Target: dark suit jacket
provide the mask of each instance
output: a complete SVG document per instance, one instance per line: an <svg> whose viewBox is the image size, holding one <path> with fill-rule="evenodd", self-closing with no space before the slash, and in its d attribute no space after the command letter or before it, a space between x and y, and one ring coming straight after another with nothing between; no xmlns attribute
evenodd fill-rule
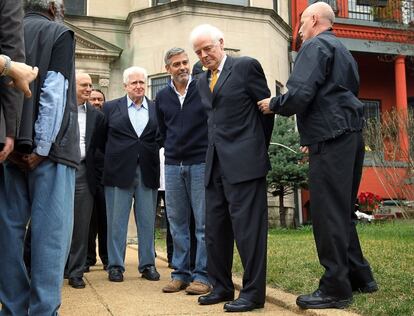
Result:
<svg viewBox="0 0 414 316"><path fill-rule="evenodd" d="M102 163L103 155L101 151L97 146L98 142L98 138L100 137L99 131L101 131L103 127L104 121L104 114L98 110L88 103L87 102L86 121L86 131L85 136L86 140L86 155L85 159L87 170L87 177L88 185L92 194L95 194L99 179L98 170L96 166Z"/></svg>
<svg viewBox="0 0 414 316"><path fill-rule="evenodd" d="M127 104L127 96L121 98L106 102L103 108L105 116L105 122L102 141L103 139L105 150L103 181L104 186L115 186L123 188L131 186L133 182L136 172L136 168L139 162L145 186L156 190L159 186L160 163L159 160L159 136L154 103L147 98L149 114L149 119L145 128L140 137L138 137L129 118Z"/></svg>
<svg viewBox="0 0 414 316"><path fill-rule="evenodd" d="M223 173L229 183L233 184L264 177L270 168L270 164L267 150L269 143L274 121L274 115L264 116L258 108L257 102L270 96L263 70L260 64L257 60L247 57L233 58L228 55L223 68L212 94L209 88L209 81L210 71L206 72L199 77L198 85L202 101L207 110L208 116L208 135L209 143L206 158L206 166L205 185L209 183L215 151Z"/></svg>
<svg viewBox="0 0 414 316"><path fill-rule="evenodd" d="M0 1L0 54L8 55L13 61L25 62L22 21L23 17L22 1L8 0ZM0 149L1 151L5 136L15 137L19 128L23 103L23 94L16 89L7 87L7 83L10 79L6 77L0 77Z"/></svg>

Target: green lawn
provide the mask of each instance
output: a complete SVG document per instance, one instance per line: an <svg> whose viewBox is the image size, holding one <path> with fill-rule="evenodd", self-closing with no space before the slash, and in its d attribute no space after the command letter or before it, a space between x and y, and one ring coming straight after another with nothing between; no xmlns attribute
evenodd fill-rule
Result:
<svg viewBox="0 0 414 316"><path fill-rule="evenodd" d="M358 231L365 256L371 264L376 279L381 290L373 294L354 294L354 302L350 309L363 315L377 316L382 315L398 315L405 316L414 315L414 221L398 221L358 225ZM269 231L268 244L268 261L267 282L269 286L276 287L295 294L312 292L318 285L318 281L323 271L318 262L311 227L305 227L297 230L273 229ZM235 255L234 266L234 272L240 274L242 270L239 258ZM159 240L157 244L165 249L164 242Z"/></svg>

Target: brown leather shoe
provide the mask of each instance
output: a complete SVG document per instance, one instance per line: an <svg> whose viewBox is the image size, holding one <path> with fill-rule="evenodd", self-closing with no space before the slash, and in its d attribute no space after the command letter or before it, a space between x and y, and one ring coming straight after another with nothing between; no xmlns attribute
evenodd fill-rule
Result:
<svg viewBox="0 0 414 316"><path fill-rule="evenodd" d="M188 286L188 283L186 283L182 281L177 279L174 279L172 280L161 290L165 293L173 293L178 292L184 289Z"/></svg>
<svg viewBox="0 0 414 316"><path fill-rule="evenodd" d="M201 295L209 293L211 291L211 287L208 285L204 283L198 281L194 281L190 283L190 284L185 290L187 294L196 295Z"/></svg>

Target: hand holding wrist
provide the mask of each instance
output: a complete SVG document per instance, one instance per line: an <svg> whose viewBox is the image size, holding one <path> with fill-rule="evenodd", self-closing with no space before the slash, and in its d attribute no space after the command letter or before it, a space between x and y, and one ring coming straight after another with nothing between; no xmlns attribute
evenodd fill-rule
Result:
<svg viewBox="0 0 414 316"><path fill-rule="evenodd" d="M0 57L1 58L3 59L4 63L3 67L1 71L0 76L7 76L9 73L11 68L11 64L12 62L10 58L6 55L1 54Z"/></svg>
<svg viewBox="0 0 414 316"><path fill-rule="evenodd" d="M8 72L8 76L12 78L12 85L20 90L24 93L26 97L31 97L31 92L29 86L30 83L37 77L38 73L38 68L27 65L23 63L11 61L11 66Z"/></svg>

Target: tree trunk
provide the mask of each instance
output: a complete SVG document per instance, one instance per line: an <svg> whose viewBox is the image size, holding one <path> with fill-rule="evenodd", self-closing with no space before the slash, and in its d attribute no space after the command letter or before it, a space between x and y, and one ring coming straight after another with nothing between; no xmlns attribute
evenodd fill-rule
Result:
<svg viewBox="0 0 414 316"><path fill-rule="evenodd" d="M282 228L286 228L287 227L286 220L286 209L284 205L284 189L285 188L281 187L278 194L279 198L279 210L280 220L280 224Z"/></svg>

